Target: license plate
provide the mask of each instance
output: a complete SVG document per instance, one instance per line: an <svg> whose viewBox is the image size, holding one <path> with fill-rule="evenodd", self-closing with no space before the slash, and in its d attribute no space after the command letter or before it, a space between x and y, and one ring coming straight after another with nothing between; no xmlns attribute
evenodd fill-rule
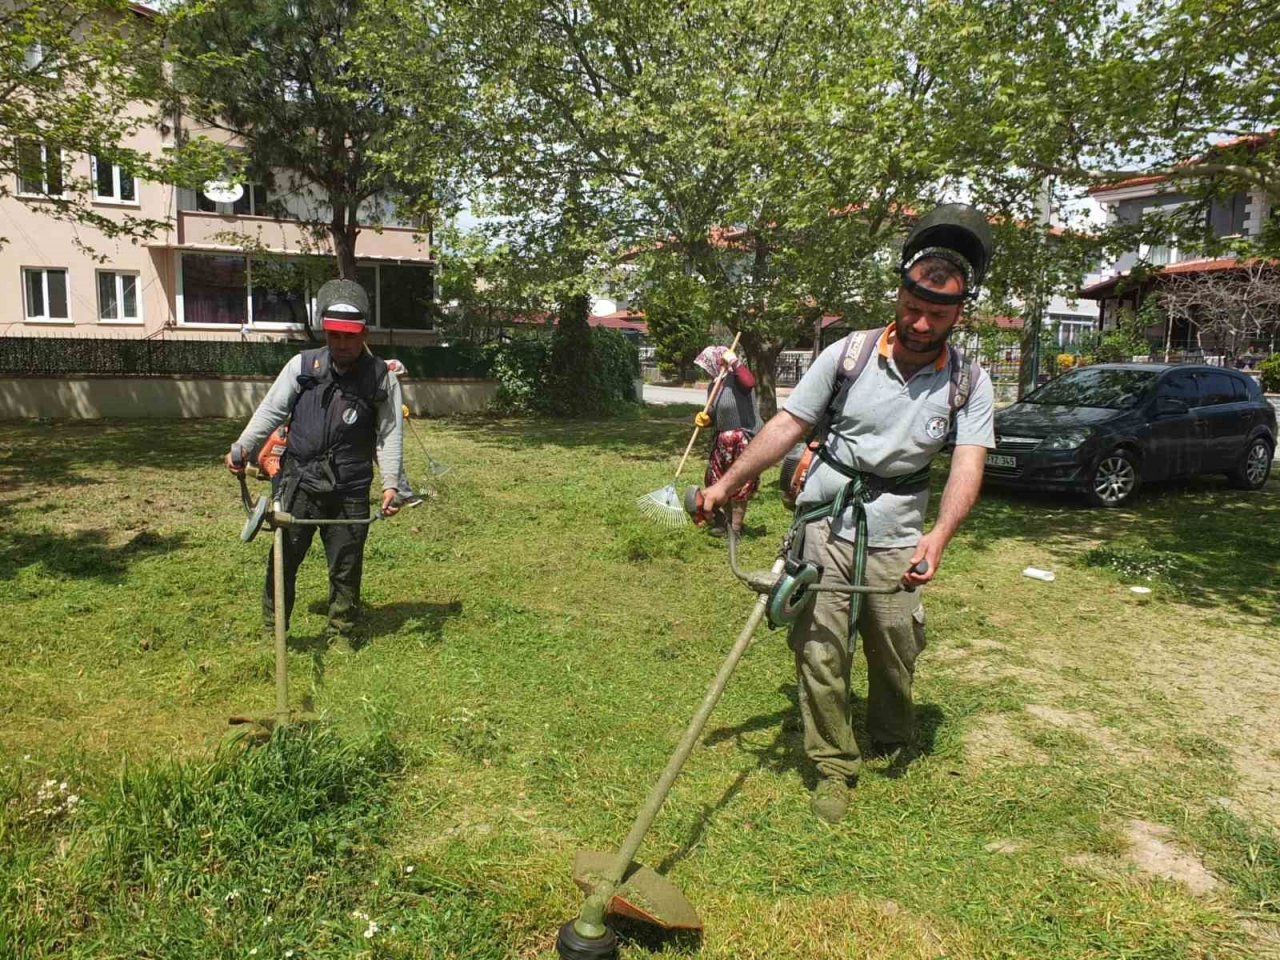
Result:
<svg viewBox="0 0 1280 960"><path fill-rule="evenodd" d="M1013 456L990 453L986 455L985 461L987 465L998 467L1008 467L1012 468L1017 466L1017 459Z"/></svg>

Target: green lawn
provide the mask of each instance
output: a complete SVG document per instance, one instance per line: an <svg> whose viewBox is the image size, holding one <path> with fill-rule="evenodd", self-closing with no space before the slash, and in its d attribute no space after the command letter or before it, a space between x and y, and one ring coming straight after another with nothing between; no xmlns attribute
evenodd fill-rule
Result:
<svg viewBox="0 0 1280 960"><path fill-rule="evenodd" d="M553 957L555 929L581 902L569 876L574 850L617 844L748 612L752 597L729 575L722 542L644 521L633 500L665 483L688 434L684 410L600 423L466 421L419 424L433 457L454 467L431 502L372 529L363 588L371 638L356 655L327 654L320 643L326 575L318 543L301 573L290 664L294 705L320 722L252 751L226 746L228 715L271 711L273 658L257 617L267 536L243 545L237 489L219 459L240 425L227 422L0 424L0 645L0 957ZM1280 698L1280 480L1249 496L1211 478L1145 495L1131 509L1099 513L1066 499L989 493L950 550L928 599L930 642L916 690L926 753L898 776L878 762L865 768L848 822L832 830L810 816L790 657L781 634L760 631L640 854L684 890L707 924L702 944L667 944L674 954L721 958L1207 958L1280 956ZM788 518L770 487L748 514L747 566L766 567ZM1027 564L1055 570L1054 584L1021 577ZM662 945L634 942L625 955L645 957Z"/></svg>

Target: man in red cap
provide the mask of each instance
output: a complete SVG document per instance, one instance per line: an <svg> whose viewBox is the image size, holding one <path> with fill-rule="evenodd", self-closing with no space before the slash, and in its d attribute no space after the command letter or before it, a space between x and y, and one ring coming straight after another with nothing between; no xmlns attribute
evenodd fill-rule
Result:
<svg viewBox="0 0 1280 960"><path fill-rule="evenodd" d="M300 352L285 366L236 443L245 451L256 450L279 425L289 423L288 443L275 484L282 509L301 519L367 519L375 458L382 478L381 510L388 516L398 511L396 487L402 460L401 390L394 372L365 348L369 300L363 288L352 280L331 280L317 293L317 309L325 333L326 347ZM349 651L358 611L367 525L319 527L329 567L328 633L336 650ZM293 609L297 571L311 543L315 526L284 527L285 618ZM268 552L263 608L264 625L271 629L276 614L271 556ZM244 470L227 454L224 462L234 474Z"/></svg>

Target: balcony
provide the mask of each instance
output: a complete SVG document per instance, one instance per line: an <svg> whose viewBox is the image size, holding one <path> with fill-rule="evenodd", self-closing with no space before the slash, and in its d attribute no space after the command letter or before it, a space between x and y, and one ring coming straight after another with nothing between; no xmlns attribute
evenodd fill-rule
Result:
<svg viewBox="0 0 1280 960"><path fill-rule="evenodd" d="M257 248L280 254L315 254L332 256L332 245L326 232L317 238L308 225L294 221L255 216L227 216L205 212L182 211L177 214L176 233L171 233L168 241L154 245L181 250L236 251ZM357 242L357 257L361 260L385 260L427 262L431 260L430 248L423 235L405 227L362 227Z"/></svg>

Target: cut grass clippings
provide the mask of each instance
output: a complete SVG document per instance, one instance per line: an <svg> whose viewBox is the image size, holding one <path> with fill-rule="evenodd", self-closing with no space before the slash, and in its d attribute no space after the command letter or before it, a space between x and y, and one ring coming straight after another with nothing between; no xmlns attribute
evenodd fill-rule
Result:
<svg viewBox="0 0 1280 960"><path fill-rule="evenodd" d="M418 424L432 457L455 466L425 505L372 528L364 566L367 642L355 655L332 655L322 644L326 574L318 545L302 568L290 641L291 705L319 719L251 750L225 742L228 715L271 711L273 658L257 622L267 537L242 545L237 490L218 460L241 425L225 422L0 424L0 603L6 611L0 678L0 954L27 957L554 957L555 930L581 903L569 876L574 850L618 844L748 612L751 598L729 575L722 541L644 521L634 498L666 484L688 434L684 412L648 411L630 420L599 422L450 421ZM790 655L780 634L760 631L639 855L681 887L708 924L701 944L671 943L667 954L723 958L1248 958L1269 956L1280 914L1280 767L1275 640L1280 605L1279 486L1248 496L1210 479L1151 491L1123 510L1092 511L1069 499L989 493L951 546L927 599L929 638L916 685L922 756L903 768L867 763L847 822L831 829L811 817ZM788 520L768 476L748 515L744 566L766 567ZM1167 864L1195 864L1217 883L1196 896ZM1139 863L1132 824L1146 824L1155 858ZM1027 565L1056 570L1054 584L1021 577ZM625 946L627 958L655 955L660 947L642 940ZM853 723L865 744L864 702L857 699ZM409 472L429 484L425 461Z"/></svg>

